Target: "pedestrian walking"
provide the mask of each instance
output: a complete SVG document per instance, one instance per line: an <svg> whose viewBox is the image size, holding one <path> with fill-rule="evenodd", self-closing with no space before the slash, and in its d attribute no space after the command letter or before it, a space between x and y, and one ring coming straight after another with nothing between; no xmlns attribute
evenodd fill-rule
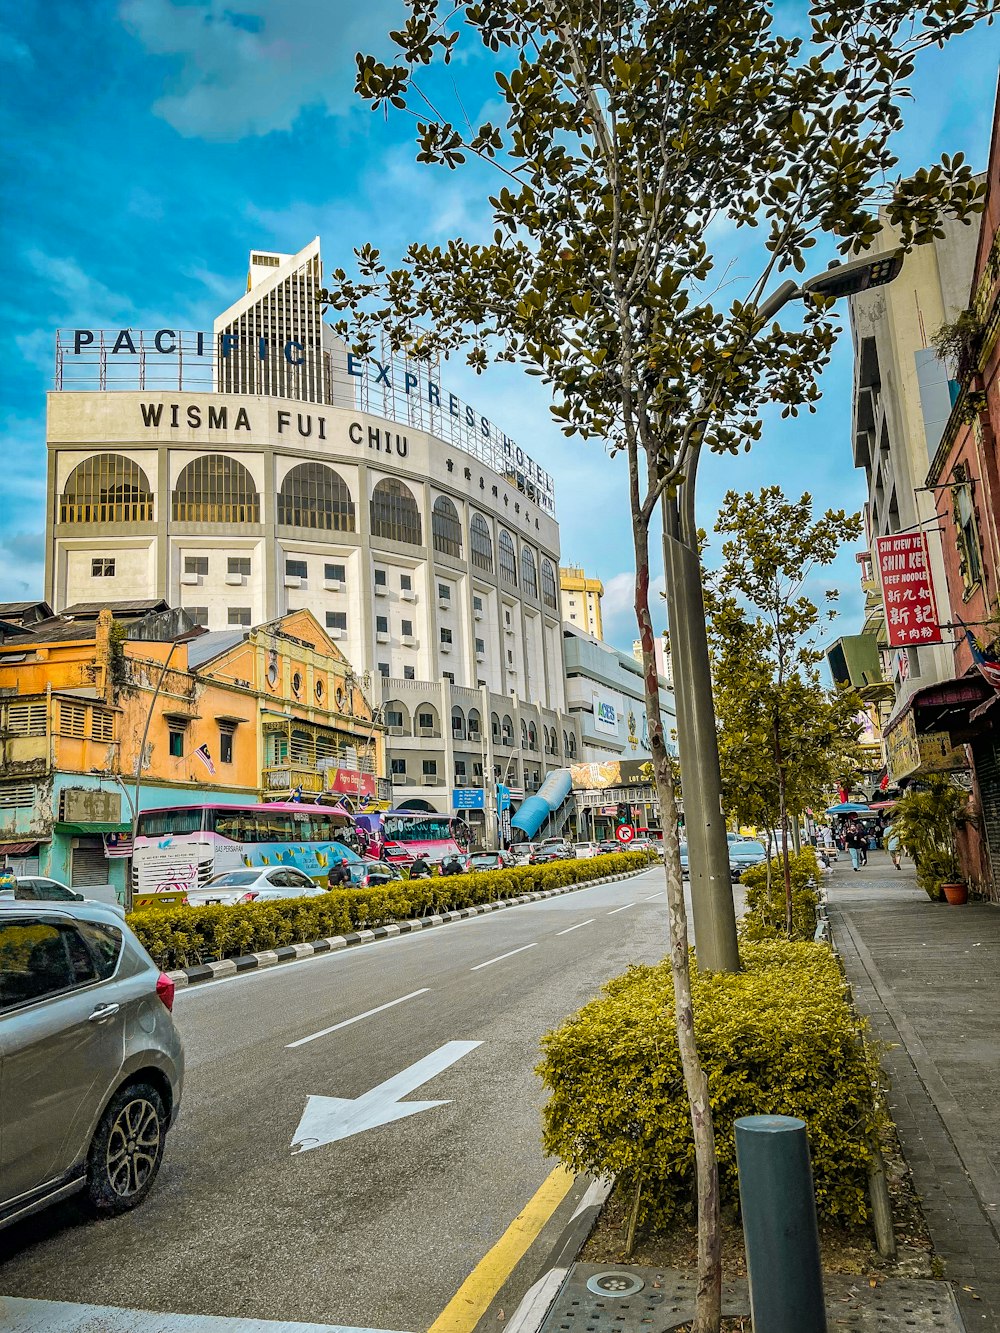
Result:
<svg viewBox="0 0 1000 1333"><path fill-rule="evenodd" d="M891 828L887 830L887 837L886 846L893 864L898 871L901 867L901 861L902 849L900 840Z"/></svg>
<svg viewBox="0 0 1000 1333"><path fill-rule="evenodd" d="M861 869L862 837L859 829L855 826L850 826L845 832L845 842L851 858L853 870L857 872Z"/></svg>
<svg viewBox="0 0 1000 1333"><path fill-rule="evenodd" d="M345 859L339 857L329 865L327 876L327 890L345 885L350 882L350 873Z"/></svg>

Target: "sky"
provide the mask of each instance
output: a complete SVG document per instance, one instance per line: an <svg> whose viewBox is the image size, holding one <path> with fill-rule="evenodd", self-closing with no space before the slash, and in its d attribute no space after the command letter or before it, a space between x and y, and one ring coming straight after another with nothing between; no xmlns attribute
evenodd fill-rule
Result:
<svg viewBox="0 0 1000 1333"><path fill-rule="evenodd" d="M17 6L9 0L0 7L0 107L7 164L0 203L4 240L3 327L7 348L0 406L3 465L0 492L0 601L42 596L45 508L45 392L51 388L56 328L211 328L214 317L243 293L250 248L295 252L319 234L326 270L350 263L353 248L370 241L392 262L410 241L490 238L492 226L486 197L495 180L479 169L454 173L416 164L410 119L371 113L353 93L354 51L386 51L385 34L403 18L399 0L228 0L60 0ZM549 416L546 388L514 367L494 367L480 378L454 360L443 369L442 382L498 424L554 475L563 563L579 563L604 582L605 637L627 649L633 640L632 560L622 460L610 460L597 444L565 439ZM864 476L853 469L850 444L852 348L846 331L823 378L819 413L786 422L768 415L762 441L744 458L705 459L699 479L699 522L709 530L726 489L750 490L777 482L795 497L808 489L821 507L861 508ZM896 150L904 173L945 153L962 151L978 170L986 165L1000 47L1000 29L981 27L919 61ZM851 549L820 577L822 587L840 586L842 615L833 634L859 629L858 569ZM492 95L484 76L481 108L467 107L473 120ZM465 67L462 87L479 86L473 69ZM789 0L793 19L806 12L802 0ZM831 256L816 250L818 269Z"/></svg>

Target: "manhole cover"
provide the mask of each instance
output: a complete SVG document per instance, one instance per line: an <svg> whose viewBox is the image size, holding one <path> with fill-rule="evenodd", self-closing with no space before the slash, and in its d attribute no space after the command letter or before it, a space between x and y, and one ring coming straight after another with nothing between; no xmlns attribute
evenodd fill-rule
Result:
<svg viewBox="0 0 1000 1333"><path fill-rule="evenodd" d="M642 1290L644 1282L633 1273L621 1271L609 1271L593 1274L587 1281L586 1286L593 1293L610 1297L623 1297L633 1295Z"/></svg>

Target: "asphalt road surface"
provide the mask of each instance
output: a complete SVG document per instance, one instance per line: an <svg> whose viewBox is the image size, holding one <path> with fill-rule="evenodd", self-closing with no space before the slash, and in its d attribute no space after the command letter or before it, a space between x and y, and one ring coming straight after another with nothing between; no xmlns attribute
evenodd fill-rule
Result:
<svg viewBox="0 0 1000 1333"><path fill-rule="evenodd" d="M666 953L666 914L661 867L639 876L438 928L178 992L174 1012L186 1043L187 1073L184 1100L153 1195L137 1212L97 1224L84 1219L73 1204L60 1205L0 1235L0 1292L12 1297L235 1319L269 1319L387 1330L426 1330L551 1172L540 1146L539 1038L633 962L656 962ZM45 1307L14 1304L21 1326L0 1303L0 1327L47 1328ZM61 1328L83 1328L64 1307L56 1307Z"/></svg>

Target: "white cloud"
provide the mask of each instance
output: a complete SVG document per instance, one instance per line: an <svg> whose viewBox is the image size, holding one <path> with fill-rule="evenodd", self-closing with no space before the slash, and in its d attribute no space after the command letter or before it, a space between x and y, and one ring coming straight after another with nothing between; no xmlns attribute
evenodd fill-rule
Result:
<svg viewBox="0 0 1000 1333"><path fill-rule="evenodd" d="M358 8L342 0L301 0L293 5L284 0L246 0L241 6L230 0L203 0L199 3L174 4L169 0L123 0L119 12L124 25L152 55L177 58L179 63L171 89L155 102L153 110L184 136L225 142L292 129L301 110L314 105L336 115L353 103L354 51L384 37L396 10L389 0L372 0Z"/></svg>

